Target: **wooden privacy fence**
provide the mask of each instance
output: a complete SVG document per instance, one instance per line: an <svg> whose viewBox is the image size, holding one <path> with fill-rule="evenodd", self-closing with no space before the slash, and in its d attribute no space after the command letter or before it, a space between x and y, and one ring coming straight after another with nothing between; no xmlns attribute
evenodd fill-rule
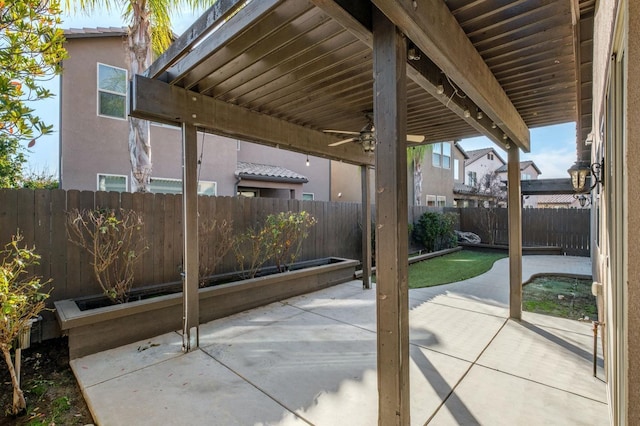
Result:
<svg viewBox="0 0 640 426"><path fill-rule="evenodd" d="M35 245L37 253L42 256L40 264L33 272L45 279L52 279L54 288L51 301L102 293L92 273L89 256L83 250L68 241L66 231L66 212L74 208L91 209L98 207L114 209L131 209L141 213L144 223L142 232L149 249L143 256L135 271L135 287L179 281L183 254L182 195L50 190L0 189L0 243L4 246L19 229L24 237L24 243L30 246ZM241 198L200 196L198 202L199 220L214 219L231 221L236 235L262 223L268 214L286 211L307 211L318 221L303 244L299 261L332 256L359 259L361 255L360 204L261 198ZM237 269L235 257L230 251L217 267L215 273L232 272ZM200 241L200 260L208 256L212 241Z"/></svg>
<svg viewBox="0 0 640 426"><path fill-rule="evenodd" d="M98 207L131 209L141 213L144 221L143 234L149 248L136 268L134 287L180 281L183 246L182 219L182 200L181 195L52 190L0 189L0 243L4 246L19 228L27 245L35 245L37 251L42 257L40 265L34 272L46 279L52 278L54 289L52 300L96 294L101 292L93 276L89 258L85 252L68 241L66 231L66 212L74 208L91 209ZM361 205L355 203L308 201L265 198L201 197L199 199L199 220L215 219L231 221L236 234L258 225L270 214L285 211L307 211L318 220L303 245L299 260L306 260L332 256L361 259ZM574 209L523 209L523 245L528 246L559 246L569 255L589 256L589 211ZM457 213L459 221L458 229L479 234L485 242L489 240L485 208L445 208L409 207L409 223L417 222L421 214L427 211L441 211ZM505 244L508 240L507 209L495 209L495 223L492 229L497 244ZM230 251L217 267L216 273L236 271L237 267L234 255ZM213 241L200 241L200 261L211 255Z"/></svg>
<svg viewBox="0 0 640 426"><path fill-rule="evenodd" d="M522 240L524 246L541 247L560 247L566 255L585 256L590 256L590 209L540 209L528 208L522 210ZM458 208L445 210L459 213L460 230L478 234L484 242L490 242L491 238L490 232L493 232L495 244L508 244L508 212L506 208L487 209L483 208Z"/></svg>

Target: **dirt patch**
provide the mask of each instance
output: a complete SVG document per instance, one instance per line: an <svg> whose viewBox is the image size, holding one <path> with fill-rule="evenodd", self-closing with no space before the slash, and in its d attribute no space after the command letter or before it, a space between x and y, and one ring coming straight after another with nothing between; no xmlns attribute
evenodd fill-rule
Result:
<svg viewBox="0 0 640 426"><path fill-rule="evenodd" d="M58 338L35 344L30 348L22 351L22 366L21 371L22 387L27 403L27 413L19 418L6 415L6 409L10 407L12 399L12 390L9 374L3 357L0 363L0 425L27 425L31 426L72 425L81 425L92 424L93 420L69 364L67 338Z"/></svg>
<svg viewBox="0 0 640 426"><path fill-rule="evenodd" d="M533 279L523 287L523 309L526 311L550 315L565 318L579 320L597 320L596 298L591 294L591 280L574 277L549 275L541 275Z"/></svg>

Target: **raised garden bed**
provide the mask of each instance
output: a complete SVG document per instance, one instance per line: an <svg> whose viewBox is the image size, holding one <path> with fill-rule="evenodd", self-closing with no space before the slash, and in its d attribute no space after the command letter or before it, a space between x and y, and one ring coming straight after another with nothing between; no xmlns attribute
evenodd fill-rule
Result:
<svg viewBox="0 0 640 426"><path fill-rule="evenodd" d="M150 297L151 293L159 294L167 292L171 284L143 289L131 295L133 299L141 292L147 292L147 297L121 304L82 310L81 307L97 303L101 297L88 297L55 301L56 314L61 329L69 339L69 352L70 360L169 332L181 329L183 312L182 292L178 292ZM305 268L203 288L199 289L200 313L200 324L270 303L346 282L353 279L358 261L338 258L328 258L315 261L302 263Z"/></svg>

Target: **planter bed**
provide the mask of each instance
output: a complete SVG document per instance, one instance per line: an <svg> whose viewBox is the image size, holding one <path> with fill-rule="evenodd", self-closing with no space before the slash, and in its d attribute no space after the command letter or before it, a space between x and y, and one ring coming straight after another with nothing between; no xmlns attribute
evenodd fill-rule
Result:
<svg viewBox="0 0 640 426"><path fill-rule="evenodd" d="M558 246L522 246L522 255L563 255L564 253L563 248ZM480 243L476 244L468 243L459 243L459 245L466 248L483 250L494 251L508 251L509 247L505 244L492 244Z"/></svg>
<svg viewBox="0 0 640 426"><path fill-rule="evenodd" d="M79 306L92 303L100 297L61 300L55 302L56 314L61 330L69 338L69 357L73 359L181 329L183 312L182 291L133 301L122 304L106 306L93 309L81 310ZM320 261L302 262L305 268L203 288L199 289L199 300L200 324L246 310L349 281L353 279L357 261L337 258L327 258ZM142 289L142 293L162 289L166 293L171 284Z"/></svg>

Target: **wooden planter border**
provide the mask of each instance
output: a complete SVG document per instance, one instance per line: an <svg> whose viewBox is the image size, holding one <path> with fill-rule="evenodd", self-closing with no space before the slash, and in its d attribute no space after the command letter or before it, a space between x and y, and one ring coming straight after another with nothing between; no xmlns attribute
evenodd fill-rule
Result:
<svg viewBox="0 0 640 426"><path fill-rule="evenodd" d="M55 302L56 314L61 329L69 339L69 352L70 360L181 329L182 325L182 292L162 296L89 310L81 311L73 299L68 299ZM352 280L354 276L357 261L348 259L330 258L331 263L324 265L199 289L200 311L200 323L204 323L233 314L295 296L315 291Z"/></svg>

